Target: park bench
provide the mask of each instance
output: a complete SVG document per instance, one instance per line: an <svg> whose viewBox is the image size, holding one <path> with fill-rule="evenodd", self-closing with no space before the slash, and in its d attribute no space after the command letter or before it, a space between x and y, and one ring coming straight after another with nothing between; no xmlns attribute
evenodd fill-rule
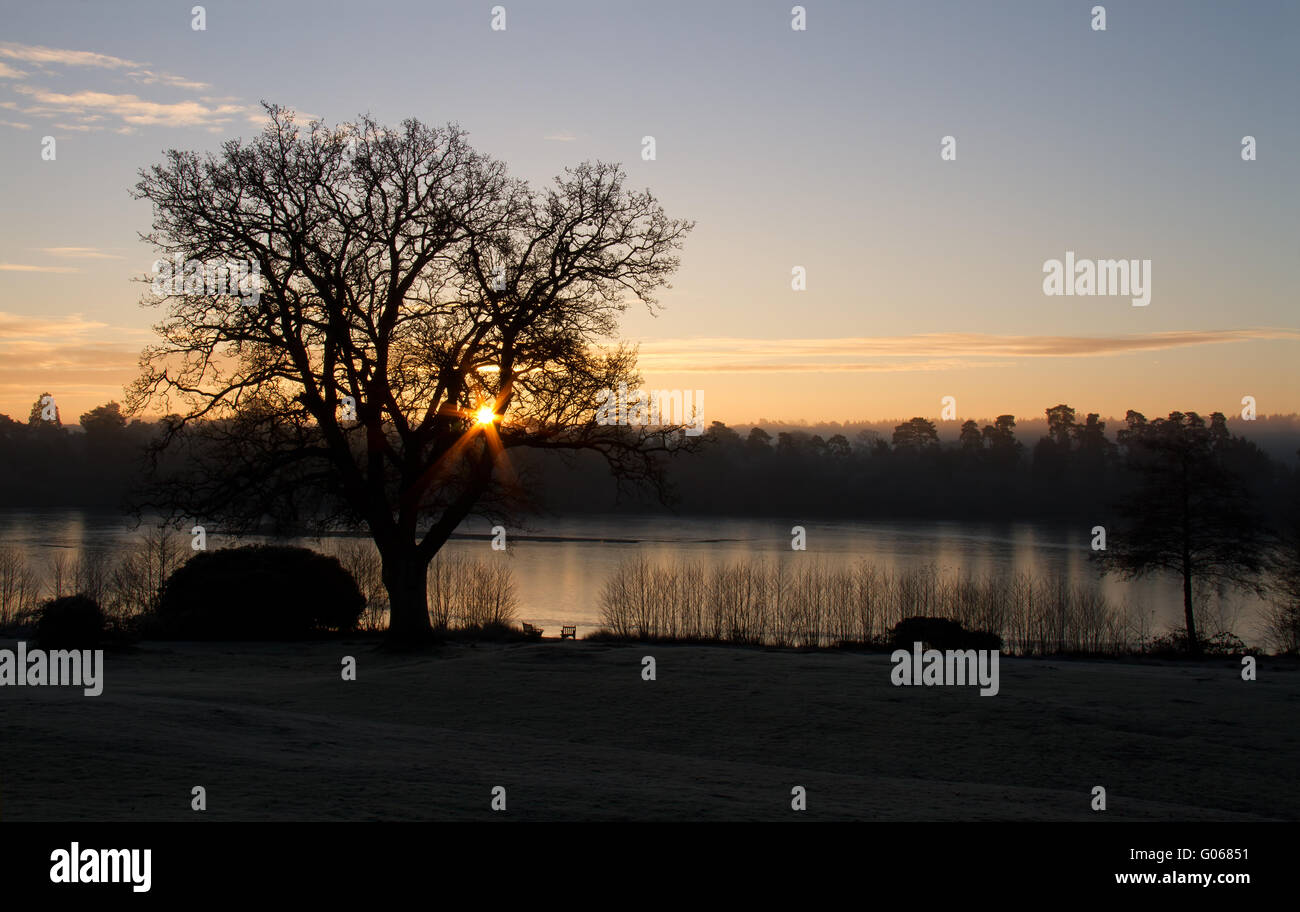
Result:
<svg viewBox="0 0 1300 912"><path fill-rule="evenodd" d="M571 626L562 626L561 639L562 640L566 638L571 638L576 640L576 625Z"/></svg>
<svg viewBox="0 0 1300 912"><path fill-rule="evenodd" d="M524 635L531 638L540 638L543 632L543 628L536 627L526 622L522 624Z"/></svg>

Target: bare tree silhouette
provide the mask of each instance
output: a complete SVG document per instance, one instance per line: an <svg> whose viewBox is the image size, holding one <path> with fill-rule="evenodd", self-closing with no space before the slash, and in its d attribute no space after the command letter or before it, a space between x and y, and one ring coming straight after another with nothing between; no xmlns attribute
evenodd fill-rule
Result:
<svg viewBox="0 0 1300 912"><path fill-rule="evenodd" d="M144 238L170 259L251 262L260 274L260 295L181 293L146 299L167 312L156 328L163 341L145 350L128 403L131 411L178 408L154 452L155 479L144 505L248 528L270 517L278 523L352 523L369 528L379 551L391 608L390 637L397 642L419 641L429 633L426 568L456 527L473 512L500 509L510 495L527 496L514 481L506 453L512 447L599 451L621 481L662 483L658 454L676 449L676 427L610 427L595 421L598 391L638 383L633 348L612 342L619 315L633 299L651 307L679 263L676 253L692 224L668 218L651 193L627 191L619 166L588 162L569 169L543 192L507 175L505 165L473 150L457 127L430 127L412 119L391 130L366 117L333 130L318 122L300 128L291 112L268 104L269 125L253 142L228 141L215 156L170 150L164 163L142 171L134 195L154 205L153 231Z"/></svg>

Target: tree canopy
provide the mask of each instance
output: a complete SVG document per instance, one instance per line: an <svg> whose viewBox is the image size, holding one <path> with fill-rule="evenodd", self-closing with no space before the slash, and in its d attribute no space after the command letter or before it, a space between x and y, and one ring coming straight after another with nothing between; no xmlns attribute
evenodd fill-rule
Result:
<svg viewBox="0 0 1300 912"><path fill-rule="evenodd" d="M669 218L649 191L629 191L620 166L600 162L577 164L542 191L508 175L505 165L471 148L463 130L408 121L391 130L366 117L334 129L316 121L302 128L288 111L268 105L269 124L252 142L228 141L213 155L171 150L163 163L142 171L134 195L153 204L153 231L145 237L167 261L246 265L257 286L217 290L185 285L145 299L166 311L129 397L130 410L162 409L176 413L159 445L183 471L160 473L151 504L243 527L271 517L281 522L354 522L369 527L383 558L396 638L418 637L428 630L424 580L428 562L466 516L525 493L514 481L505 452L512 447L598 450L621 479L658 483L658 455L674 448L674 428L626 428L596 421L599 391L638 383L634 349L615 340L619 316L633 300L655 308L691 223Z"/></svg>

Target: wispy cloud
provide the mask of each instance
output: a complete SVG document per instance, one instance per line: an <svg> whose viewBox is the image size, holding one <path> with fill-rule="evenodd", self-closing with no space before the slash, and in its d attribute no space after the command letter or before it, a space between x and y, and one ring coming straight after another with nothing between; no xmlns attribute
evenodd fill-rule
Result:
<svg viewBox="0 0 1300 912"><path fill-rule="evenodd" d="M911 372L1011 365L1017 358L1093 357L1162 350L1191 346L1273 340L1300 341L1300 330L1265 328L1236 330L1189 330L1113 336L1005 336L969 333L944 333L907 336L827 339L756 339L731 337L650 341L640 345L640 368L663 372Z"/></svg>
<svg viewBox="0 0 1300 912"><path fill-rule="evenodd" d="M64 405L70 402L78 408L121 397L123 388L136 375L139 352L152 336L149 330L121 327L90 319L79 313L64 315L25 315L0 311L0 397L11 410L20 408L41 390L50 390Z"/></svg>
<svg viewBox="0 0 1300 912"><path fill-rule="evenodd" d="M237 119L260 124L264 116L258 107L233 104L209 104L192 100L167 103L144 100L135 94L117 94L95 91L60 93L20 84L15 91L32 99L37 104L23 109L23 113L33 116L86 115L81 125L97 128L96 122L102 120L104 114L111 115L132 126L159 125L177 127L222 127Z"/></svg>
<svg viewBox="0 0 1300 912"><path fill-rule="evenodd" d="M0 271L15 272L58 273L73 273L81 271L76 267L60 267L25 264L0 263Z"/></svg>
<svg viewBox="0 0 1300 912"><path fill-rule="evenodd" d="M66 247L54 247L34 248L52 257L63 258L90 259L124 259L120 256L108 253L94 247L79 247L70 246Z"/></svg>
<svg viewBox="0 0 1300 912"><path fill-rule="evenodd" d="M0 57L10 58L43 65L85 66L102 68L117 69L127 68L132 69L144 66L144 64L100 53L22 44L13 42L0 42Z"/></svg>
<svg viewBox="0 0 1300 912"><path fill-rule="evenodd" d="M125 75L142 84L148 85L159 84L197 90L209 88L208 84L165 73L160 73L150 70L147 64L101 53L21 44L12 42L0 42L0 57L32 63L43 68L56 67L86 67L125 71Z"/></svg>
<svg viewBox="0 0 1300 912"><path fill-rule="evenodd" d="M575 135L566 131L545 136L544 139L548 141L563 142L567 143L576 141L579 138Z"/></svg>
<svg viewBox="0 0 1300 912"><path fill-rule="evenodd" d="M265 117L261 108L232 97L204 94L196 98L165 100L145 97L135 91L116 91L102 85L92 89L59 90L36 83L39 77L66 77L86 68L99 70L101 83L115 73L126 90L134 86L161 87L199 92L211 89L208 83L150 69L149 64L97 52L0 42L0 58L22 62L34 71L20 70L0 59L0 78L29 80L8 85L8 91L22 99L21 105L15 100L0 101L0 106L31 117L51 119L53 129L81 132L108 130L123 135L144 126L193 127L215 132L226 131L234 122L261 125ZM0 121L1 126L27 130L28 125L19 121Z"/></svg>
<svg viewBox="0 0 1300 912"><path fill-rule="evenodd" d="M40 316L17 314L10 312L0 311L0 344L7 344L16 340L38 338L56 339L81 334L89 334L106 326L102 322L87 320L81 313L57 316Z"/></svg>

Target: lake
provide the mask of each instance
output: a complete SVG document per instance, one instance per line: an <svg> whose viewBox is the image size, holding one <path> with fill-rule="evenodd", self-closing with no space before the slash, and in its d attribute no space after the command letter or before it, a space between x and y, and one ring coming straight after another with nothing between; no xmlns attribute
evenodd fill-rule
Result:
<svg viewBox="0 0 1300 912"><path fill-rule="evenodd" d="M622 561L642 556L666 563L693 561L706 565L753 558L847 564L867 560L887 571L933 566L945 573L968 573L978 576L1026 572L1043 577L1059 574L1074 583L1097 586L1111 602L1127 602L1150 617L1156 631L1182 624L1181 583L1174 577L1159 577L1131 582L1098 577L1089 562L1091 529L1025 523L805 521L807 551L791 551L791 522L774 520L612 515L531 519L523 529L508 529L508 551L495 553L489 545L490 524L482 520L466 522L444 551L484 559L508 560L520 595L519 617L556 635L561 624L578 625L580 634L600 625L599 600L602 584ZM120 516L69 510L0 510L0 545L18 546L42 574L58 552L113 551L130 546L142 532ZM1252 645L1262 645L1261 619L1267 605L1257 597L1231 593L1212 594L1198 603L1198 625L1206 635L1224 626ZM209 527L207 546L210 550L238 542ZM297 543L319 547L319 540L298 538Z"/></svg>

